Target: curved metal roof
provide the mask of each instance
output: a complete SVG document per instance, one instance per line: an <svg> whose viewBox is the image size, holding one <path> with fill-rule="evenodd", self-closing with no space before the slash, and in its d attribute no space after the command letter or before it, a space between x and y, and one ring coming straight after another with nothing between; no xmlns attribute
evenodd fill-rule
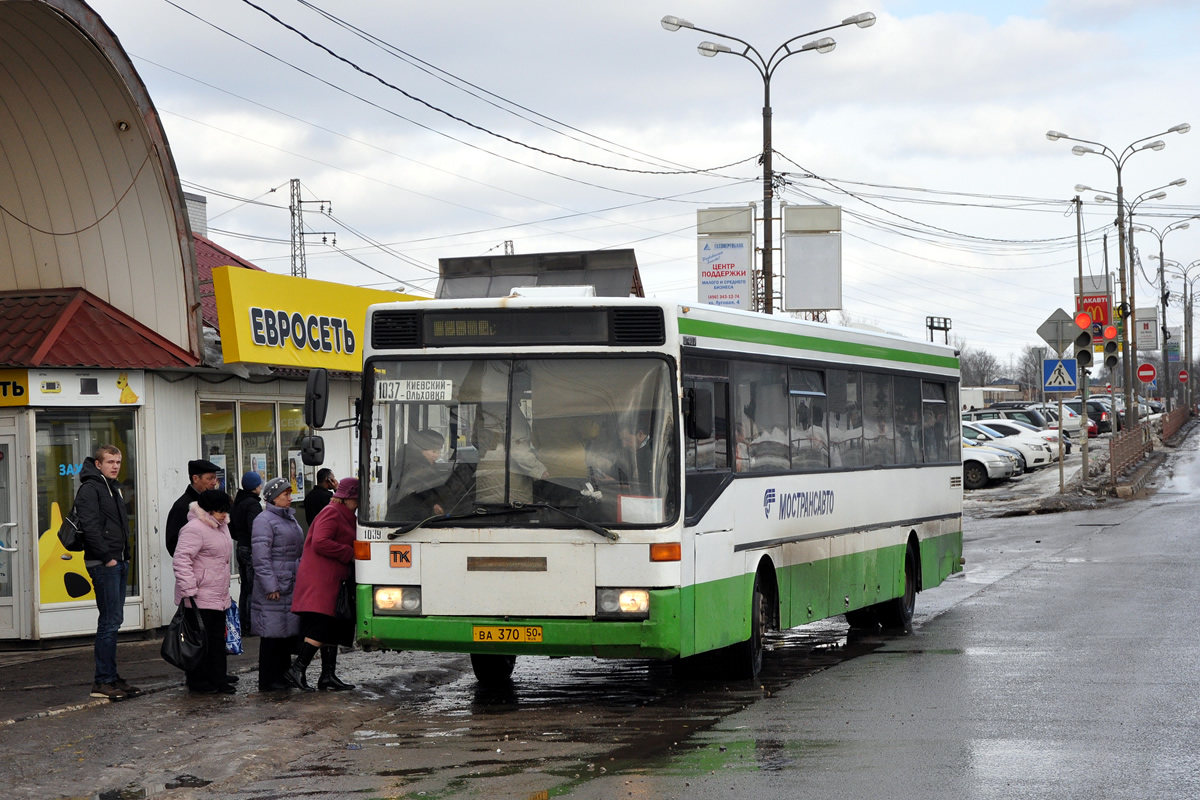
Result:
<svg viewBox="0 0 1200 800"><path fill-rule="evenodd" d="M168 341L193 354L200 353L196 271L185 207L174 162L155 108L123 48L95 12L80 0L0 0L0 291L81 288L133 318Z"/></svg>

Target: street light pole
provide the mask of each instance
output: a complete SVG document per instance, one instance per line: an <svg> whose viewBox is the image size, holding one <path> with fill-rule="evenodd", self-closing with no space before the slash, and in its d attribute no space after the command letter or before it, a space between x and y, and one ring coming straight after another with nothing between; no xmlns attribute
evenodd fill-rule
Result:
<svg viewBox="0 0 1200 800"><path fill-rule="evenodd" d="M775 70L782 61L794 54L811 50L821 53L831 52L837 44L830 36L811 41L795 49L790 46L797 40L851 25L866 28L872 26L876 21L875 13L865 12L844 19L841 23L797 35L784 42L767 58L746 41L731 35L698 27L687 20L673 15L664 16L660 23L665 30L673 32L685 27L737 43L744 48L739 52L723 44L706 41L697 46L699 54L711 58L720 53L729 53L739 56L752 63L762 78L764 83L763 122L763 240L761 268L764 289L761 310L768 314L773 313L774 276L773 259L774 240L773 231L773 212L774 184L770 82Z"/></svg>
<svg viewBox="0 0 1200 800"><path fill-rule="evenodd" d="M1120 272L1122 291L1122 304L1126 302L1125 290L1127 266L1124 245L1124 199L1122 179L1122 166L1133 154L1147 149L1162 150L1166 144L1155 137L1169 133L1187 133L1190 129L1190 123L1180 123L1161 133L1136 140L1127 146L1119 155L1105 144L1076 138L1054 130L1048 131L1045 136L1051 141L1062 139L1078 142L1072 149L1073 155L1097 154L1109 159L1117 170L1117 225L1119 233ZM1137 409L1132 398L1133 362L1136 357L1132 344L1132 327L1136 323L1131 302L1125 325L1125 384L1123 393L1125 401L1127 420L1136 425L1137 419ZM1132 270L1132 261L1127 267Z"/></svg>
<svg viewBox="0 0 1200 800"><path fill-rule="evenodd" d="M1191 224L1187 221L1178 221L1169 224L1161 231L1146 225L1131 225L1131 236L1133 231L1152 233L1157 239L1159 244L1159 253L1157 257L1159 262L1158 281L1160 292L1162 315L1161 333L1163 338L1161 348L1163 380L1162 386L1167 411L1171 411L1173 391L1168 394L1167 389L1169 385L1168 373L1167 306L1168 291L1165 283L1163 241L1171 231L1187 229ZM1185 179L1177 179L1172 185L1182 185L1186 183Z"/></svg>

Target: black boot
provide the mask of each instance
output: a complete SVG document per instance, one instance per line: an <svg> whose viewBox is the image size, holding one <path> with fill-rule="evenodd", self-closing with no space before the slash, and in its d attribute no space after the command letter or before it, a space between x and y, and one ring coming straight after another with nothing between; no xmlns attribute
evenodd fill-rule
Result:
<svg viewBox="0 0 1200 800"><path fill-rule="evenodd" d="M298 652L293 661L291 666L284 674L285 683L308 693L316 690L307 683L306 674L306 669L319 648L305 641L300 644Z"/></svg>
<svg viewBox="0 0 1200 800"><path fill-rule="evenodd" d="M355 689L355 685L346 683L339 679L335 674L338 645L323 645L320 649L322 668L318 683L318 688L323 691L342 691Z"/></svg>

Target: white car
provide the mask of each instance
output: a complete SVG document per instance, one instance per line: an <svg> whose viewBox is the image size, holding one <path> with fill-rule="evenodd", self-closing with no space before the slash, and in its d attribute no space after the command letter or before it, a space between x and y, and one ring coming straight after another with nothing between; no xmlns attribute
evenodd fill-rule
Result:
<svg viewBox="0 0 1200 800"><path fill-rule="evenodd" d="M1006 436L1025 434L1033 434L1047 442L1054 448L1056 458L1059 439L1061 435L1065 455L1070 455L1072 448L1072 438L1068 435L1062 434L1056 429L1040 429L1026 423L1016 420L990 420L981 424Z"/></svg>
<svg viewBox="0 0 1200 800"><path fill-rule="evenodd" d="M1024 456L1027 470L1031 471L1037 468L1050 465L1057 457L1057 447L1052 448L1047 442L1039 437L1025 434L1005 435L991 429L984 423L963 422L962 427L962 435L966 438L983 443L991 442L1016 449Z"/></svg>
<svg viewBox="0 0 1200 800"><path fill-rule="evenodd" d="M1016 456L992 449L987 446L978 444L964 438L962 450L963 474L963 489L974 490L984 488L990 481L1007 479L1015 474L1017 467Z"/></svg>

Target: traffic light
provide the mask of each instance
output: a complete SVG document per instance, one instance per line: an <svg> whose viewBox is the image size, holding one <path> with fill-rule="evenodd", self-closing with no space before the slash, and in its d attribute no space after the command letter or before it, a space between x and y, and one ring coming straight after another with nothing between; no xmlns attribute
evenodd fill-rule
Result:
<svg viewBox="0 0 1200 800"><path fill-rule="evenodd" d="M1117 368L1119 361L1119 356L1117 340L1118 332L1116 326L1112 325L1107 325L1103 327L1102 335L1104 340L1103 347L1105 367L1111 371Z"/></svg>
<svg viewBox="0 0 1200 800"><path fill-rule="evenodd" d="M1089 313L1081 311L1075 315L1074 320L1078 330L1074 340L1075 358L1080 369L1086 369L1091 367L1093 362L1092 337L1091 329L1092 319Z"/></svg>

